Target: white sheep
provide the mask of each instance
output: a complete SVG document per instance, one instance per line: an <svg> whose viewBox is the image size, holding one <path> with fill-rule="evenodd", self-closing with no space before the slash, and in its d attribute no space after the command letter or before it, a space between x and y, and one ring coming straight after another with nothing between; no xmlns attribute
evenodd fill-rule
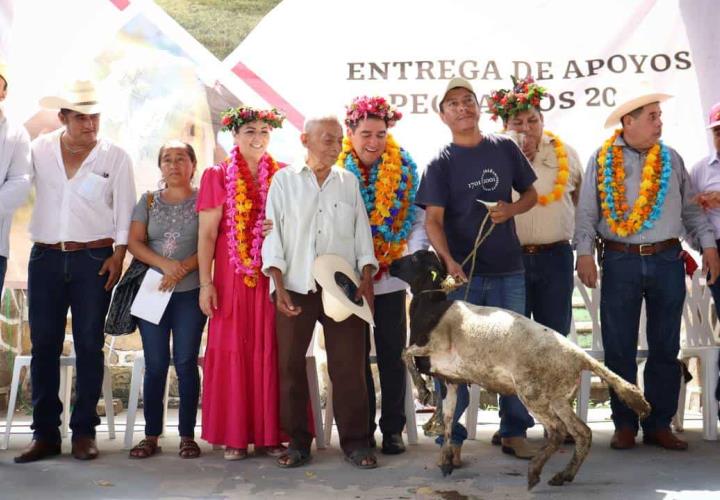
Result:
<svg viewBox="0 0 720 500"><path fill-rule="evenodd" d="M501 308L477 306L461 301L450 301L442 287L446 274L444 267L436 255L427 251L420 251L393 262L389 272L410 284L413 297L410 307L410 345L402 354L422 400L429 401L430 394L419 372L441 378L447 383L447 395L443 403L445 432L444 446L441 451L440 468L445 476L453 471L450 437L452 417L455 411L457 384L477 384L502 395L517 395L529 410L544 426L548 434L547 442L528 465L528 490L538 484L543 466L559 447L568 432L575 440L575 453L566 468L552 477L548 484L557 485L572 481L590 449L592 437L591 429L576 416L571 405L582 370L589 370L609 384L621 399L643 419L650 413L650 406L637 386L628 383L560 334L523 316Z"/></svg>

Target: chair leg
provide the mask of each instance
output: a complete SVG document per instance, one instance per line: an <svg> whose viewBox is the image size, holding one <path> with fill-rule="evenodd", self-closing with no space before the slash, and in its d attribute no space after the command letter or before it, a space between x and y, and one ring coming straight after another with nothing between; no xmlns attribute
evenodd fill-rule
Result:
<svg viewBox="0 0 720 500"><path fill-rule="evenodd" d="M134 429L140 391L145 365L144 357L140 356L134 360L131 381L131 385L129 394L124 441L124 449L131 449L134 435Z"/></svg>
<svg viewBox="0 0 720 500"><path fill-rule="evenodd" d="M170 374L170 370L169 369L166 378L165 387L163 399L163 412L162 429L160 437L164 436L164 433L166 428L169 399Z"/></svg>
<svg viewBox="0 0 720 500"><path fill-rule="evenodd" d="M6 418L4 442L2 447L5 451L9 445L10 436L17 402L17 398L19 390L21 370L23 366L30 366L24 360L19 362L17 357L14 364L11 386L11 389Z"/></svg>
<svg viewBox="0 0 720 500"><path fill-rule="evenodd" d="M591 385L591 372L587 371L582 371L581 376L580 385L577 398L576 414L582 421L587 423L588 419L588 413Z"/></svg>
<svg viewBox="0 0 720 500"><path fill-rule="evenodd" d="M318 382L316 361L314 356L306 356L306 370L313 417L313 424L315 433L316 449L324 449L326 445L322 416L322 412L320 400L319 384Z"/></svg>
<svg viewBox="0 0 720 500"><path fill-rule="evenodd" d="M718 426L718 403L715 397L716 386L718 379L718 367L719 349L706 349L701 357L702 371L703 436L704 440L716 441L718 437L717 424Z"/></svg>
<svg viewBox="0 0 720 500"><path fill-rule="evenodd" d="M405 411L406 421L406 428L408 444L417 444L418 441L417 428L415 406L415 401L413 393L413 385L409 373L406 373Z"/></svg>
<svg viewBox="0 0 720 500"><path fill-rule="evenodd" d="M686 389L687 385L684 380L684 377L681 373L681 379L680 388L678 396L678 402L676 414L673 417L672 421L672 425L675 431L679 433L684 431L684 419L686 403L687 393ZM687 361L687 358L683 358L683 362Z"/></svg>
<svg viewBox="0 0 720 500"><path fill-rule="evenodd" d="M470 390L469 403L466 413L465 420L465 425L467 429L468 439L475 440L477 431L477 420L479 407L480 393L480 387L477 385L471 385L469 389Z"/></svg>
<svg viewBox="0 0 720 500"><path fill-rule="evenodd" d="M107 420L109 439L115 439L114 412L112 390L112 380L110 371L108 366L104 364L103 385L103 397L105 405L105 411Z"/></svg>
<svg viewBox="0 0 720 500"><path fill-rule="evenodd" d="M325 446L329 447L331 443L331 439L332 429L334 419L333 402L333 390L332 383L328 381L327 392L327 396L325 412L324 434L325 440Z"/></svg>
<svg viewBox="0 0 720 500"><path fill-rule="evenodd" d="M66 367L61 366L60 400L62 401L63 408L61 426L61 437L63 438L67 437L69 430L69 424L71 413L71 400L72 388L73 366L71 365L64 366Z"/></svg>

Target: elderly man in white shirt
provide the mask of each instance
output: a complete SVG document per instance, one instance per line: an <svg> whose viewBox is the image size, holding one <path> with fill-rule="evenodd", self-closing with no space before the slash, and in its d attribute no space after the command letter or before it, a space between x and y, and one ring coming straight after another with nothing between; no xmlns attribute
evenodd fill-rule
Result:
<svg viewBox="0 0 720 500"><path fill-rule="evenodd" d="M62 351L68 308L72 313L72 330L77 363L77 396L70 423L72 431L72 455L78 460L96 459L95 428L99 423L96 407L100 395L103 373L104 320L110 302L111 292L120 275L127 244L131 215L136 199L131 160L126 152L106 139L98 137L100 108L94 85L87 81L77 81L70 87L66 96L42 98L40 106L59 110L58 116L64 127L34 140L32 144L33 173L37 196L30 225L31 238L33 242L28 271L29 313L32 347L31 369L34 437L28 448L14 459L16 463L31 462L59 454L61 450L60 419L62 405L58 397L59 379L59 357Z"/></svg>
<svg viewBox="0 0 720 500"><path fill-rule="evenodd" d="M307 417L309 396L305 370L305 357L317 320L323 324L330 377L334 384L333 399L341 446L348 461L359 468L374 468L377 464L373 452L369 449L368 404L365 377L365 322L353 315L341 322L336 322L324 314L319 287L312 276L313 262L318 255L338 254L359 271L362 277L358 293L372 304L373 294L373 274L378 270L369 223L357 180L353 174L334 165L341 150L343 131L336 117L326 117L307 120L301 139L307 150L306 162L289 166L276 173L268 193L266 215L275 225L263 243L263 272L272 278L277 311L276 320L280 377L280 413L281 427L291 438L287 453L278 458L279 467L296 467L309 461L312 438Z"/></svg>
<svg viewBox="0 0 720 500"><path fill-rule="evenodd" d="M22 126L11 123L4 114L0 106L0 292L2 289L7 268L7 259L9 255L9 238L13 212L23 204L27 198L30 188L30 174L31 170L30 149L30 140L27 132ZM8 83L8 67L0 61L0 104L4 101L7 95Z"/></svg>

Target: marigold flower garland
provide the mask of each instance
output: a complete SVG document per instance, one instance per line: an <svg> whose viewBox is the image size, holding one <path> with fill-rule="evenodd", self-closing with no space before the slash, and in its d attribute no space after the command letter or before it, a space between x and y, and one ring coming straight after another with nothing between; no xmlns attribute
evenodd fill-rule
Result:
<svg viewBox="0 0 720 500"><path fill-rule="evenodd" d="M359 180L362 197L369 216L376 258L380 266L376 279L386 272L393 261L403 256L406 250L407 242L415 217L414 204L418 181L416 164L405 150L401 149L392 136L388 133L385 150L380 159L366 173L360 164L350 141L347 137L343 140L343 148L338 160L338 165L353 173Z"/></svg>
<svg viewBox="0 0 720 500"><path fill-rule="evenodd" d="M500 117L505 124L511 118L520 112L535 108L538 109L541 101L547 94L547 89L536 84L532 76L529 76L524 79L519 79L515 76L511 76L513 87L512 89L502 89L491 92L488 98L488 113L492 114L491 118L494 122Z"/></svg>
<svg viewBox="0 0 720 500"><path fill-rule="evenodd" d="M226 195L225 210L227 217L227 236L230 261L236 273L242 275L245 286L256 287L261 265L261 247L264 240L262 226L265 216L265 205L270 184L273 176L280 167L276 161L267 153L262 156L258 165L257 184L253 178L248 165L236 145L232 150L230 158L224 163L226 174Z"/></svg>
<svg viewBox="0 0 720 500"><path fill-rule="evenodd" d="M547 130L543 133L553 140L554 144L554 150L557 160L558 171L554 183L553 189L547 194L538 196L538 204L545 206L561 199L565 191L570 175L569 163L565 147L559 137L551 132Z"/></svg>
<svg viewBox="0 0 720 500"><path fill-rule="evenodd" d="M598 188L603 216L612 232L621 237L625 237L652 228L656 220L660 217L669 185L672 167L669 149L660 141L649 150L641 174L641 180L638 195L630 212L626 197L625 176L622 147L614 144L623 130L618 129L603 145L598 155Z"/></svg>

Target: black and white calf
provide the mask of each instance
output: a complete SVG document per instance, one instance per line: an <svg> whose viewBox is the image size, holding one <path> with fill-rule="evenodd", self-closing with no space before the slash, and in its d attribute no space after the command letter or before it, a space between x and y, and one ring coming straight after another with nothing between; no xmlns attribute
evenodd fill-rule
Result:
<svg viewBox="0 0 720 500"><path fill-rule="evenodd" d="M590 370L610 385L621 399L643 418L650 412L650 406L636 386L625 381L560 334L521 315L500 308L476 306L462 301L450 301L441 287L447 273L438 258L433 252L420 251L393 262L389 273L410 284L413 297L410 308L410 344L403 355L421 399L428 401L430 394L419 372L444 379L448 389L444 403L445 443L441 452L441 470L445 476L453 470L450 442L451 423L456 404L456 383L479 384L491 391L506 395L516 394L547 430L548 441L528 465L528 489L538 484L544 463L557 451L567 432L575 439L575 453L565 469L552 477L548 484L557 485L572 481L589 451L592 435L590 428L576 416L570 402L575 392L581 371Z"/></svg>

